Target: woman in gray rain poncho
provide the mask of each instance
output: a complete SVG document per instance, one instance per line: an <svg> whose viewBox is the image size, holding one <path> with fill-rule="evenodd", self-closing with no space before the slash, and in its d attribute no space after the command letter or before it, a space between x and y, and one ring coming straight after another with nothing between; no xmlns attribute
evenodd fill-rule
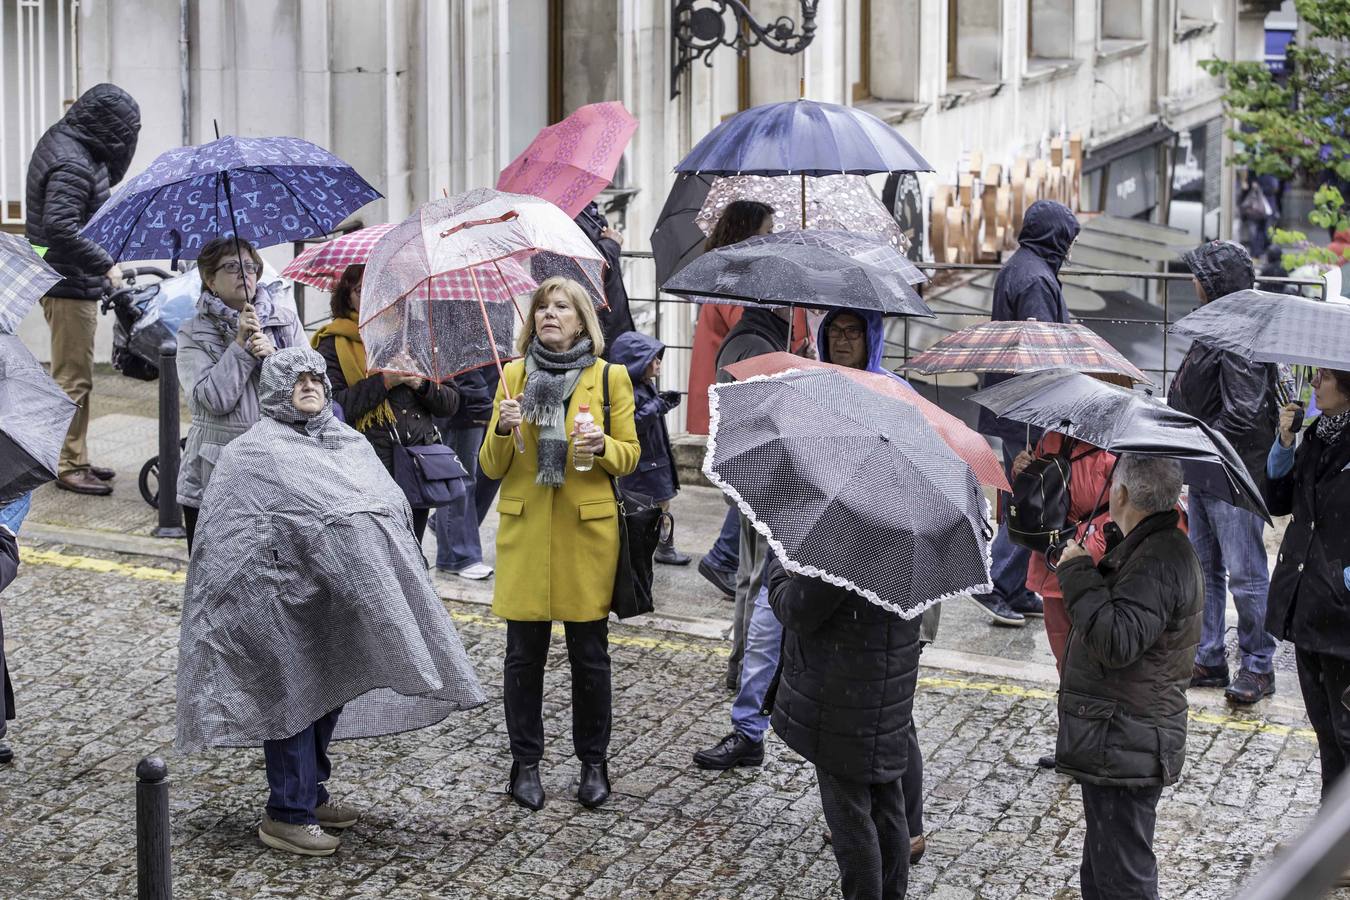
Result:
<svg viewBox="0 0 1350 900"><path fill-rule="evenodd" d="M329 776L328 740L382 735L431 726L451 712L482 704L485 698L455 630L432 585L412 533L407 502L364 436L333 418L324 358L306 347L278 351L263 362L259 390L262 419L222 451L205 494L185 592L178 677L177 747L187 753L210 747L263 746L271 792L258 836L269 846L307 855L331 855L339 842L320 827L344 828L356 823L357 811L331 802L322 784Z"/></svg>

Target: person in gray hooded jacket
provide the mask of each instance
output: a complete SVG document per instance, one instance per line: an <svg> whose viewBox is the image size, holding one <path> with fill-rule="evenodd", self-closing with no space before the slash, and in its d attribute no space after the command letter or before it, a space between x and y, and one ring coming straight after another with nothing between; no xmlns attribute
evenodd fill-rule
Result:
<svg viewBox="0 0 1350 900"><path fill-rule="evenodd" d="M179 472L177 499L183 509L190 553L199 509L214 466L223 448L259 420L258 379L262 361L279 349L306 345L304 331L293 311L275 306L265 287L257 283L262 270L261 256L248 242L224 238L207 243L197 259L203 285L197 315L183 324L178 334L177 370L192 419Z"/></svg>

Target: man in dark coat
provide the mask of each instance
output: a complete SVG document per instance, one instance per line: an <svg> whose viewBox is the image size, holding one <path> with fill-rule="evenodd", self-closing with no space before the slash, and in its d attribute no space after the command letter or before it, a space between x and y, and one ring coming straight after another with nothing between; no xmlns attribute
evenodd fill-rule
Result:
<svg viewBox="0 0 1350 900"><path fill-rule="evenodd" d="M1204 580L1196 554L1178 526L1177 502L1182 484L1181 466L1174 460L1126 453L1119 457L1109 495L1110 515L1118 534L1108 534L1108 552L1095 567L1087 550L1074 541L1064 551L1057 573L1072 625L1065 654L1058 699L1059 731L1056 752L1057 770L1080 781L1087 829L1080 873L1082 898L1157 898L1157 865L1152 846L1161 789L1176 782L1184 764L1188 709L1186 692L1203 609Z"/></svg>
<svg viewBox="0 0 1350 900"><path fill-rule="evenodd" d="M606 355L610 361L627 369L634 389L635 405L635 422L641 447L641 456L637 469L620 480L621 487L629 491L649 496L668 511L670 501L678 494L680 486L665 418L666 414L677 407L681 399L679 391L660 391L657 386L666 345L655 338L638 331L629 331L619 336ZM662 537L654 557L656 562L671 565L688 565L692 558L675 550L673 525Z"/></svg>
<svg viewBox="0 0 1350 900"><path fill-rule="evenodd" d="M1019 248L1001 269L995 282L991 321L1035 321L1069 323L1069 314L1058 275L1081 228L1070 208L1054 201L1036 201L1026 211L1018 238ZM1025 616L1043 616L1042 601L1025 586L1030 551L1011 542L1006 524L1002 524L991 547L993 592L973 597L997 625L1014 626L1025 625ZM1028 426L998 417L981 407L979 415L979 432L999 438L1010 481L1012 462L1028 442ZM983 385L987 387L1008 379L1009 375L991 374L984 376ZM1033 443L1039 435L1031 433Z"/></svg>
<svg viewBox="0 0 1350 900"><path fill-rule="evenodd" d="M725 680L727 689L733 691L738 688L747 635L755 600L761 588L763 568L768 544L746 518L741 515L739 547L735 585L733 628L733 644ZM738 322L724 337L716 358L719 382L731 381L730 377L721 372L725 366L768 353L788 351L789 346L791 315L790 310L748 306Z"/></svg>
<svg viewBox="0 0 1350 900"><path fill-rule="evenodd" d="M39 140L32 154L26 176L26 233L31 243L48 248L44 259L64 278L49 290L41 302L51 334L51 374L77 406L60 455L57 487L89 495L111 495L113 470L90 465L86 443L98 307L106 281L114 291L121 286L121 273L109 253L79 232L108 197L111 188L124 177L134 155L140 126L140 110L130 94L112 84L99 84L87 90Z"/></svg>
<svg viewBox="0 0 1350 900"><path fill-rule="evenodd" d="M609 227L608 222L594 200L573 219L605 258L606 268L603 287L608 308L597 312L607 347L612 347L619 334L635 330L621 268L621 255L622 235Z"/></svg>
<svg viewBox="0 0 1350 900"><path fill-rule="evenodd" d="M918 671L920 618L904 620L849 591L817 579L787 573L776 557L770 559L766 577L771 607L784 626L782 673L772 716L773 728L786 744L815 765L824 814L831 833L844 898L874 900L905 897L911 848L902 780L908 764L911 716Z"/></svg>
<svg viewBox="0 0 1350 900"><path fill-rule="evenodd" d="M1228 700L1249 705L1275 693L1273 662L1276 640L1265 628L1269 578L1268 561L1263 538L1264 523L1260 517L1192 486L1188 504L1189 534L1206 576L1206 595L1204 623L1190 686L1225 687ZM1274 364L1255 363L1197 340L1193 343L1172 381L1168 394L1168 404L1203 421L1223 435L1240 454L1256 486L1265 486L1265 460L1276 425L1278 370ZM1212 241L1182 256L1190 269L1202 304L1254 286L1254 264L1244 248L1233 242ZM1225 612L1229 590L1233 596L1239 619L1240 672L1230 685L1225 643Z"/></svg>

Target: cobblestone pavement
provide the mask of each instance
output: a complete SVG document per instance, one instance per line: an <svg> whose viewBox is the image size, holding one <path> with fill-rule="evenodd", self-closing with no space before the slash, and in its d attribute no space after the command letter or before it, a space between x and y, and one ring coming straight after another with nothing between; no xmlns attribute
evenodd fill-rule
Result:
<svg viewBox="0 0 1350 900"><path fill-rule="evenodd" d="M500 672L505 630L478 607L450 605L492 702L423 732L335 745L333 792L367 811L334 858L305 861L264 849L254 834L266 787L259 751L225 751L187 758L171 754L175 667L182 575L171 563L53 545L28 545L20 577L3 597L8 650L17 681L19 718L9 734L17 760L0 771L0 898L126 897L135 894L133 770L141 755L163 753L171 768L175 891L178 897L668 897L837 897L837 868L826 844L811 767L774 740L764 770L714 774L692 768L689 753L714 741L727 729L727 696L719 688L726 643L664 636L623 626L613 628L616 721L611 766L617 792L608 806L588 812L573 799L577 766L571 757L564 648L557 637L547 683L545 782L550 805L534 815L518 808L502 792L509 760L500 710ZM911 898L1014 900L1075 897L1082 836L1080 795L1066 778L1037 770L1032 761L1054 743L1053 694L1046 687L925 668L916 709L926 761L928 854L912 873ZM1235 719L1220 711L1197 709L1193 713L1186 778L1163 796L1158 832L1163 897L1225 898L1314 812L1319 792L1315 746L1304 722L1292 719Z"/></svg>

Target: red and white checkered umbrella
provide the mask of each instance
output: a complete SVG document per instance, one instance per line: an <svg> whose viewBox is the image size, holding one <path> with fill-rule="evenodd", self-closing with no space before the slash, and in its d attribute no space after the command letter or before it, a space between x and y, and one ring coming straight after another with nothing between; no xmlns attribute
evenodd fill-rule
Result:
<svg viewBox="0 0 1350 900"><path fill-rule="evenodd" d="M958 372L1021 374L1063 368L1145 384L1151 383L1147 376L1098 335L1083 325L1028 320L983 322L953 333L911 360L906 369L928 375Z"/></svg>
<svg viewBox="0 0 1350 900"><path fill-rule="evenodd" d="M313 246L294 258L281 273L282 276L325 291L333 291L347 267L358 264L366 264L375 245L382 236L396 226L392 222L368 227Z"/></svg>

